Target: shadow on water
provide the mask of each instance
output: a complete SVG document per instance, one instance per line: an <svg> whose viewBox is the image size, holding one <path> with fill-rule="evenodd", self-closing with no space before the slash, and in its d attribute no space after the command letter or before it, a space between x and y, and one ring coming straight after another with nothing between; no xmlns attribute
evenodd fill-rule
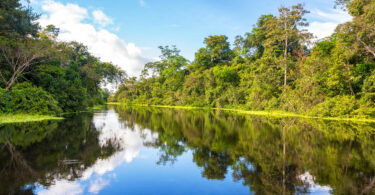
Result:
<svg viewBox="0 0 375 195"><path fill-rule="evenodd" d="M214 110L183 110L152 108L130 108L119 106L113 106L108 108L116 111L118 119L113 121L132 131L150 132L157 136L153 139L143 139L143 145L159 151L157 164L161 166L176 163L183 154L191 151L193 163L202 170L201 176L209 180L222 180L229 178L246 186L251 194L305 194L313 192L328 192L334 194L375 194L375 124L312 120L289 118L268 118L234 114L229 112ZM74 115L63 121L46 121L34 123L4 125L0 127L0 194L34 194L36 185L49 186L62 179L72 181L81 178L84 171L101 159L109 158L123 149L124 140L108 139L103 145L99 138L101 131L95 125L94 114L85 113ZM102 123L111 123L104 117Z"/></svg>

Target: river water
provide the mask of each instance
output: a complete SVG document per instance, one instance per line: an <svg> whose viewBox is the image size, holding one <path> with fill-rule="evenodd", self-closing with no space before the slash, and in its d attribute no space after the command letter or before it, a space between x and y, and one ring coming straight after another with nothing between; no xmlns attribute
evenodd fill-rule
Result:
<svg viewBox="0 0 375 195"><path fill-rule="evenodd" d="M107 109L90 113L83 113L67 116L66 120L0 125L0 194L132 194L322 194L375 194L375 124L331 121L291 118L272 118L238 114L224 111L210 110L183 110L164 108L109 106Z"/></svg>

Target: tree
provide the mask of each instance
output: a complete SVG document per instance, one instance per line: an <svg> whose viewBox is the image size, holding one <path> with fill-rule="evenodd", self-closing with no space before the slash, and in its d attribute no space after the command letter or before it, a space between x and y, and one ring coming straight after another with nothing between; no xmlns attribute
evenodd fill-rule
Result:
<svg viewBox="0 0 375 195"><path fill-rule="evenodd" d="M20 0L2 0L0 3L0 36L17 36L19 35L23 37L27 35L37 36L39 28L39 24L35 22L40 16L32 11L31 7L23 7L19 1Z"/></svg>
<svg viewBox="0 0 375 195"><path fill-rule="evenodd" d="M0 76L2 80L2 85L7 89L11 88L20 76L32 66L35 65L41 61L43 56L44 58L49 48L45 42L30 38L21 41L17 41L3 37L0 40L0 54L1 56L0 71L1 69Z"/></svg>
<svg viewBox="0 0 375 195"><path fill-rule="evenodd" d="M311 34L302 29L299 29L299 27L304 27L308 26L308 23L304 17L305 14L310 12L305 10L301 3L290 8L284 7L279 8L279 17L275 17L267 20L265 25L267 32L266 36L266 40L264 43L265 46L277 51L281 43L282 45L281 47L283 51L284 63L284 89L287 85L288 63L288 54L292 52L295 48L290 47L293 46L301 47L311 36Z"/></svg>
<svg viewBox="0 0 375 195"><path fill-rule="evenodd" d="M210 36L206 38L205 37L204 43L206 44L206 48L201 48L195 55L196 58L194 63L199 67L202 67L206 69L214 66L218 64L225 64L229 65L230 62L233 57L233 53L231 49L230 50L230 45L228 41L228 37L224 35L216 35L214 36Z"/></svg>
<svg viewBox="0 0 375 195"><path fill-rule="evenodd" d="M375 2L372 0L337 0L336 3L346 7L349 12L353 17L352 21L347 23L348 26L350 26L350 32L355 38L357 43L361 48L364 51L370 55L375 59L375 30L374 32L375 24Z"/></svg>
<svg viewBox="0 0 375 195"><path fill-rule="evenodd" d="M262 57L262 56L264 52L264 43L266 39L267 30L265 25L267 21L272 19L275 17L272 15L262 15L258 20L256 25L255 25L250 33L246 33L244 37L240 36L237 36L234 45L235 45L235 49L233 50L237 51L240 50L239 55L254 56L256 59Z"/></svg>

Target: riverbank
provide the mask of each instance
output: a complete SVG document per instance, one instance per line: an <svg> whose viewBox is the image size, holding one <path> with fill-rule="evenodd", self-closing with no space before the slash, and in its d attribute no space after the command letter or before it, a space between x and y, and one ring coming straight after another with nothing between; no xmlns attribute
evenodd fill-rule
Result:
<svg viewBox="0 0 375 195"><path fill-rule="evenodd" d="M64 119L63 117L59 117L46 115L42 115L24 114L0 114L0 124L13 123L32 122L34 122L46 120L60 120ZM87 110L74 112L65 113L61 113L61 115L71 114L75 113L88 112L92 112L96 110L100 110L105 109L105 105L95 105L95 106L87 108Z"/></svg>
<svg viewBox="0 0 375 195"><path fill-rule="evenodd" d="M0 115L0 124L14 123L29 122L34 122L46 120L60 120L64 119L62 117L58 117L45 115L40 115L22 114L3 114L5 115Z"/></svg>
<svg viewBox="0 0 375 195"><path fill-rule="evenodd" d="M240 109L224 108L215 108L203 107L181 106L157 105L137 104L132 104L132 106L147 107L169 108L180 109L191 110L195 109L214 110L220 110L234 112L240 114L244 114L260 116L273 117L293 117L311 119L332 120L337 121L341 121L362 122L375 122L375 118L363 118L359 117L355 118L335 117L320 117L305 115L282 111L277 110L271 111L260 111L244 110ZM106 103L109 105L126 105L125 103L111 102Z"/></svg>

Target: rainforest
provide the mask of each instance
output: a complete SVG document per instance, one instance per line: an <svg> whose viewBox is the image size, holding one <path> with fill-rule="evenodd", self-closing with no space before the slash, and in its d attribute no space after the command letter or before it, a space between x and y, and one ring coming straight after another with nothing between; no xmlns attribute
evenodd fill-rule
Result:
<svg viewBox="0 0 375 195"><path fill-rule="evenodd" d="M240 194L375 194L375 0L350 0L314 1L300 0L226 1L208 0L204 1L142 0L124 1L0 0L0 194L76 195L85 194L221 194L225 195ZM249 27L247 21L255 21Z"/></svg>
<svg viewBox="0 0 375 195"><path fill-rule="evenodd" d="M321 40L315 40L313 35L304 28L310 24L304 17L309 12L300 4L290 7L281 7L278 15L262 15L251 31L242 36L237 36L233 44L228 43L228 37L224 35L211 35L204 39L205 47L199 49L195 54L195 59L191 62L182 56L176 46L160 46L161 53L160 60L146 64L140 76L127 78L114 95L110 97L109 101L131 104L170 105L180 105L198 107L225 108L232 108L244 110L261 110L272 111L277 110L319 117L370 118L374 117L375 47L375 17L375 2L368 0L355 0L351 1L338 1L337 6L348 11L352 17L352 21L338 25L334 34Z"/></svg>

